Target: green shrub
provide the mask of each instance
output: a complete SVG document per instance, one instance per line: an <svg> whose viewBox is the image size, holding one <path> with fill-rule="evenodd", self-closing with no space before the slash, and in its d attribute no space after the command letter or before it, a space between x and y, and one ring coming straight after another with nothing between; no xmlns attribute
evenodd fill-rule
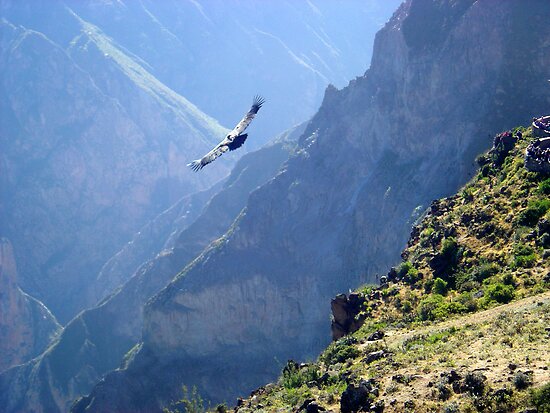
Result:
<svg viewBox="0 0 550 413"><path fill-rule="evenodd" d="M488 263L482 263L471 272L473 276L476 281L481 282L488 278L497 274L501 271L501 267L497 264L493 262Z"/></svg>
<svg viewBox="0 0 550 413"><path fill-rule="evenodd" d="M532 247L522 244L518 244L514 246L512 266L514 268L528 268L533 267L537 259L535 252Z"/></svg>
<svg viewBox="0 0 550 413"><path fill-rule="evenodd" d="M527 374L522 372L518 372L514 375L513 382L514 386L519 390L523 390L532 385L532 378Z"/></svg>
<svg viewBox="0 0 550 413"><path fill-rule="evenodd" d="M538 188L538 192L545 195L550 195L550 178L548 178L543 181L539 183Z"/></svg>
<svg viewBox="0 0 550 413"><path fill-rule="evenodd" d="M432 294L420 301L418 308L418 315L420 319L424 321L429 320L434 320L444 318L448 316L448 306L443 296L439 294Z"/></svg>
<svg viewBox="0 0 550 413"><path fill-rule="evenodd" d="M445 295L447 292L448 282L447 282L440 278L436 278L434 281L433 285L432 290L433 293L441 295Z"/></svg>
<svg viewBox="0 0 550 413"><path fill-rule="evenodd" d="M319 359L327 365L334 364L340 362L344 362L349 359L357 357L359 354L359 350L353 345L358 341L351 337L344 337L337 341L330 344L320 357Z"/></svg>
<svg viewBox="0 0 550 413"><path fill-rule="evenodd" d="M311 364L301 367L293 361L289 361L283 370L281 381L282 386L287 389L298 388L305 384L309 382L318 380L320 376L317 366Z"/></svg>
<svg viewBox="0 0 550 413"><path fill-rule="evenodd" d="M456 300L457 300L457 302L461 304L466 312L473 312L477 310L478 309L478 305L477 300L476 300L471 292L464 292L458 296Z"/></svg>
<svg viewBox="0 0 550 413"><path fill-rule="evenodd" d="M407 283L413 285L417 283L422 277L421 273L415 268L413 267L408 270L403 279Z"/></svg>
<svg viewBox="0 0 550 413"><path fill-rule="evenodd" d="M531 395L531 400L533 404L537 407L537 413L550 413L550 382L545 384L541 387L533 391Z"/></svg>
<svg viewBox="0 0 550 413"><path fill-rule="evenodd" d="M186 386L182 386L183 398L171 404L170 408L164 408L162 413L203 413L205 410L204 402L199 393L196 387L194 385L190 393Z"/></svg>
<svg viewBox="0 0 550 413"><path fill-rule="evenodd" d="M537 224L539 220L550 208L550 199L544 199L540 200L534 200L530 201L527 208L519 214L518 220L518 224L531 227Z"/></svg>
<svg viewBox="0 0 550 413"><path fill-rule="evenodd" d="M408 261L404 261L406 262L402 262L396 269L397 274L398 278L404 278L405 276L408 272L410 270L413 268L412 264Z"/></svg>
<svg viewBox="0 0 550 413"><path fill-rule="evenodd" d="M457 258L458 250L459 250L457 240L453 237L448 237L443 240L442 245L440 252L444 257L449 258Z"/></svg>
<svg viewBox="0 0 550 413"><path fill-rule="evenodd" d="M514 287L511 285L507 285L500 283L490 284L486 289L484 295L489 301L495 301L499 303L507 303L511 301L514 297Z"/></svg>

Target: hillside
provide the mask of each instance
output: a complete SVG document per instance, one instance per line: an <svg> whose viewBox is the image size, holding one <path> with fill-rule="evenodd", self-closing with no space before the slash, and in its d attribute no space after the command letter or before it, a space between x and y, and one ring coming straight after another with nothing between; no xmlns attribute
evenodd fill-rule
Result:
<svg viewBox="0 0 550 413"><path fill-rule="evenodd" d="M533 138L531 130L517 128L524 134L509 154L497 149L478 158L481 168L478 174L455 195L433 202L424 218L414 226L400 265L391 269L378 286L366 285L349 297L355 304L344 308L335 304L343 298L333 300L334 325L349 326L351 320L364 320L364 324L356 331L332 343L315 362L301 365L289 361L278 382L254 392L252 397L240 401L236 412L295 412L304 403L303 411L318 411L305 405L313 403L334 412L369 411L446 411L519 411L533 404L531 390L550 383L550 330L550 176L526 171L523 165L526 146Z"/></svg>
<svg viewBox="0 0 550 413"><path fill-rule="evenodd" d="M193 104L164 85L151 75L137 58L127 53L98 29L65 12L59 31L69 31L71 23L77 25L74 42L66 49L42 33L2 20L0 27L2 50L0 58L1 90L4 97L0 103L0 225L2 236L10 239L19 268L19 285L27 292L42 301L63 324L88 305L86 292L105 262L117 251L147 222L171 205L184 194L207 188L228 173L231 156L198 178L185 166L189 159L210 149L225 131L216 121L198 110Z"/></svg>
<svg viewBox="0 0 550 413"><path fill-rule="evenodd" d="M326 324L331 296L363 283L375 281L375 277L398 259L413 222L432 200L454 193L475 173L474 157L490 147L490 137L500 130L522 124L549 107L548 77L550 29L540 11L550 11L549 2L534 0L529 8L520 0L502 1L439 0L432 2L413 0L405 2L376 37L370 70L341 90L329 86L321 106L301 137L298 149L274 178L252 192L243 211L227 233L208 247L144 307L142 343L119 369L105 376L76 411L153 411L176 396L182 383L198 387L203 397L216 401L230 400L276 378L282 359L315 357L331 340Z"/></svg>
<svg viewBox="0 0 550 413"><path fill-rule="evenodd" d="M67 324L59 335L41 355L25 364L14 367L0 374L0 411L8 413L32 411L50 413L67 411L74 399L88 393L103 375L120 365L126 353L139 342L141 336L143 307L149 298L160 290L190 261L205 247L224 233L244 206L248 193L271 178L289 156L303 127L298 127L284 134L270 144L243 156L237 163L234 169L214 194L209 190L185 198L152 221L121 251L111 261L110 273L105 275L111 281L121 283L109 285L116 291L106 297L96 306L82 312ZM102 277L100 283L107 283Z"/></svg>

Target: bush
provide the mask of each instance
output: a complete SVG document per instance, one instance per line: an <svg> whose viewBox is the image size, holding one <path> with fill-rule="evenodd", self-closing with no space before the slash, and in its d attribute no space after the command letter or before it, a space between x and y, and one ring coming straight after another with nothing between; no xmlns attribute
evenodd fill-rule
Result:
<svg viewBox="0 0 550 413"><path fill-rule="evenodd" d="M534 250L530 246L519 244L514 247L514 253L512 265L513 268L528 268L533 267L537 259Z"/></svg>
<svg viewBox="0 0 550 413"><path fill-rule="evenodd" d="M477 300L476 300L471 292L464 292L457 297L457 302L461 304L464 308L466 312L473 312L477 310L478 309L478 305Z"/></svg>
<svg viewBox="0 0 550 413"><path fill-rule="evenodd" d="M287 389L298 388L305 384L309 382L318 380L320 376L317 366L313 365L307 365L301 368L298 364L291 360L289 360L287 364L283 370L281 381L282 386Z"/></svg>
<svg viewBox="0 0 550 413"><path fill-rule="evenodd" d="M403 279L407 283L411 285L413 285L421 279L422 279L422 275L416 268L412 267L407 272Z"/></svg>
<svg viewBox="0 0 550 413"><path fill-rule="evenodd" d="M497 274L501 271L501 267L497 264L493 262L488 263L484 263L480 265L471 272L473 276L476 281L481 282L486 279Z"/></svg>
<svg viewBox="0 0 550 413"><path fill-rule="evenodd" d="M507 285L500 283L495 283L497 284L492 284L487 287L484 294L486 298L490 301L495 301L499 303L507 303L511 301L514 297L514 287L511 285Z"/></svg>
<svg viewBox="0 0 550 413"><path fill-rule="evenodd" d="M447 282L440 278L436 278L434 281L433 285L432 290L433 293L441 295L445 295L447 292L448 282Z"/></svg>
<svg viewBox="0 0 550 413"><path fill-rule="evenodd" d="M482 374L478 372L468 372L465 376L464 380L464 384L465 390L474 395L479 396L483 394L485 386L486 377Z"/></svg>
<svg viewBox="0 0 550 413"><path fill-rule="evenodd" d="M444 297L439 294L432 294L425 298L419 303L418 310L418 315L420 319L424 321L429 320L435 320L447 317L449 312L448 305L445 301Z"/></svg>
<svg viewBox="0 0 550 413"><path fill-rule="evenodd" d="M540 200L536 200L530 201L527 208L519 214L518 220L518 224L531 227L537 224L538 220L550 209L550 199L544 199Z"/></svg>
<svg viewBox="0 0 550 413"><path fill-rule="evenodd" d="M518 372L514 375L513 382L514 386L519 390L523 390L532 385L532 380L530 376L522 372Z"/></svg>
<svg viewBox="0 0 550 413"><path fill-rule="evenodd" d="M457 258L458 250L458 244L455 238L453 237L448 237L443 240L442 245L440 252L445 258L455 259Z"/></svg>
<svg viewBox="0 0 550 413"><path fill-rule="evenodd" d="M533 391L531 396L531 400L533 404L537 407L537 413L550 413L550 383L546 383L541 387Z"/></svg>
<svg viewBox="0 0 550 413"><path fill-rule="evenodd" d="M204 401L203 400L198 392L197 388L194 385L190 394L186 386L182 386L182 390L183 396L180 400L172 404L170 408L164 408L162 413L201 413L205 411Z"/></svg>
<svg viewBox="0 0 550 413"><path fill-rule="evenodd" d="M319 359L327 365L335 364L339 362L344 362L349 359L357 357L359 354L359 350L353 345L358 341L352 337L345 337L330 344L328 347L320 357Z"/></svg>
<svg viewBox="0 0 550 413"><path fill-rule="evenodd" d="M550 178L548 178L543 181L539 183L538 188L538 192L545 195L550 195Z"/></svg>
<svg viewBox="0 0 550 413"><path fill-rule="evenodd" d="M404 261L406 262L403 262L396 268L397 276L399 279L403 279L408 272L410 270L413 268L412 264L408 261Z"/></svg>

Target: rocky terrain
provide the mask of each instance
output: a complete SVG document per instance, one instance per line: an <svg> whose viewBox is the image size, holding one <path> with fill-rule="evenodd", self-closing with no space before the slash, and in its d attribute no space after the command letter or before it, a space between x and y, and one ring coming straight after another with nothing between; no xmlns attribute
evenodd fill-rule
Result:
<svg viewBox="0 0 550 413"><path fill-rule="evenodd" d="M17 268L11 243L3 237L0 241L0 355L0 372L12 366L23 363L40 354L57 334L61 331L61 327L55 318L42 303L22 291L17 284Z"/></svg>
<svg viewBox="0 0 550 413"><path fill-rule="evenodd" d="M126 363L99 383L88 397L81 400L73 411L150 411L159 408L178 393L181 384L196 385L204 397L213 401L228 400L253 388L252 383L270 381L285 359L314 357L329 342L330 334L326 321L332 295L370 280L397 260L411 224L432 199L454 193L475 172L474 157L490 146L489 136L504 128L523 123L548 108L547 79L549 32L540 10L550 11L548 2L534 1L531 9L519 1L455 1L425 2L412 0L404 3L376 38L372 63L367 73L341 90L328 87L321 107L300 139L301 146L279 174L250 195L246 208L228 232L182 271L176 279L146 304L144 316L143 343L130 354Z"/></svg>
<svg viewBox="0 0 550 413"><path fill-rule="evenodd" d="M550 355L547 350L550 343L549 319L550 297L550 178L547 174L528 172L524 165L525 148L534 140L531 130L519 128L522 136L512 148L498 146L478 159L481 168L477 176L453 196L433 202L421 222L413 227L407 246L402 254L403 261L381 278L381 285L365 285L348 296L338 296L333 301L333 326L354 325L324 350L315 362L300 364L289 360L278 381L254 391L248 399L238 401L236 412L354 412L358 411L393 412L523 411L544 412L550 407Z"/></svg>
<svg viewBox="0 0 550 413"><path fill-rule="evenodd" d="M205 247L224 233L244 206L248 193L272 177L287 158L303 128L302 126L282 135L272 143L241 158L230 175L208 202L203 202L202 198L211 194L210 190L185 198L148 224L135 239L110 261L110 280L120 280L123 284L96 307L84 311L68 323L60 335L43 354L26 364L12 368L0 375L0 410L8 412L31 411L50 413L67 411L74 399L89 392L102 375L117 367L125 355L141 340L142 320L142 310L146 301L161 289L190 261ZM126 272L132 268L126 260L135 263L156 245L157 253L131 273ZM203 207L200 213L191 212L196 202Z"/></svg>

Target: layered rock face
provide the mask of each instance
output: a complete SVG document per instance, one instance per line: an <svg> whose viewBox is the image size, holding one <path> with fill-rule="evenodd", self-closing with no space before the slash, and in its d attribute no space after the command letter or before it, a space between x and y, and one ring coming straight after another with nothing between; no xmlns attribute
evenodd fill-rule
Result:
<svg viewBox="0 0 550 413"><path fill-rule="evenodd" d="M141 226L186 193L206 188L228 173L227 159L221 161L219 167L197 177L185 165L188 160L208 151L225 131L219 124L154 78L131 56L124 53L98 30L73 16L70 21L80 26L82 33L66 50L40 33L2 22L2 55L0 61L2 99L0 110L0 169L0 228L13 243L20 272L20 283L23 289L42 300L64 323L86 304L86 289L107 259L122 247Z"/></svg>
<svg viewBox="0 0 550 413"><path fill-rule="evenodd" d="M25 365L16 367L0 375L0 410L8 412L33 411L46 413L67 411L75 398L88 393L104 373L119 366L124 356L141 338L142 320L142 309L146 301L163 287L190 261L211 242L223 235L244 206L247 198L246 194L272 177L286 159L303 127L283 136L274 143L247 155L242 158L217 193L204 206L203 199L211 194L211 190L186 197L152 221L121 251L110 262L108 279L127 280L115 293L107 297L97 307L85 311L68 323L63 332L44 354ZM156 245L159 252L135 271L130 278L126 273L136 261ZM193 221L194 206L203 204L203 209ZM165 246L161 251L162 239Z"/></svg>
<svg viewBox="0 0 550 413"><path fill-rule="evenodd" d="M125 368L107 376L74 410L79 412L120 411L152 411L167 402L166 396L181 383L197 384L206 398L227 399L250 390L248 378L272 380L278 367L276 359L313 357L329 340L329 298L336 293L365 281L374 282L375 274L397 261L412 221L430 200L454 192L473 171L475 155L491 144L488 135L531 119L532 113L541 113L549 104L546 68L549 63L550 29L542 17L550 8L548 2L532 1L529 8L521 1L411 1L406 1L376 38L371 68L342 91L328 88L323 104L301 138L301 150L289 160L284 171L250 195L246 209L227 234L201 256L145 307L143 346Z"/></svg>
<svg viewBox="0 0 550 413"><path fill-rule="evenodd" d="M22 291L17 284L17 268L11 243L3 237L0 241L0 372L12 366L23 363L41 353L52 339L60 332L61 327L47 308L40 302Z"/></svg>
<svg viewBox="0 0 550 413"><path fill-rule="evenodd" d="M0 166L1 216L6 221L5 234L13 241L21 267L21 283L25 290L44 301L63 323L90 304L96 293L86 289L107 260L150 220L185 195L207 188L227 174L239 154L226 156L199 175L191 175L184 164L201 155L224 133L221 127L182 96L188 98L229 127L239 120L254 94L263 93L273 109L270 116L261 116L254 122L254 139L249 139L246 148L258 148L274 135L311 116L321 101L324 88L330 81L341 85L364 66L370 56L370 42L358 51L352 45L373 36L399 0L392 0L378 6L354 0L344 9L323 1L284 1L270 6L247 1L236 5L225 2L123 1L38 0L30 2L4 0L0 6L3 23L0 70L2 74L2 134ZM354 22L343 29L334 16L346 17Z"/></svg>

